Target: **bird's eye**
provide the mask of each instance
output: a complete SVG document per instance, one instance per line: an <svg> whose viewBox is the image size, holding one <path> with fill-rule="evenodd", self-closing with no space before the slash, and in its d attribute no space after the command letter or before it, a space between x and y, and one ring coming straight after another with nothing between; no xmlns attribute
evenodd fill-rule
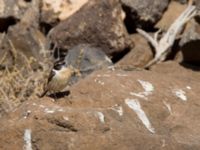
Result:
<svg viewBox="0 0 200 150"><path fill-rule="evenodd" d="M60 70L62 66L63 65L58 64L56 65L54 65L54 69L56 70Z"/></svg>
<svg viewBox="0 0 200 150"><path fill-rule="evenodd" d="M58 61L54 63L54 67L52 67L56 70L59 70L63 67L61 66L65 66L65 62L63 61Z"/></svg>

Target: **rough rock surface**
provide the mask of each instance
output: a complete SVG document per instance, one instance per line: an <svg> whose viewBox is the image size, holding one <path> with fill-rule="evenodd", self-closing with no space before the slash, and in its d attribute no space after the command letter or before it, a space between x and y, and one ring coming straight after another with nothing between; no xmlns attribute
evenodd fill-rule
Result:
<svg viewBox="0 0 200 150"><path fill-rule="evenodd" d="M47 53L45 49L44 48L46 42L46 38L44 36L39 30L39 16L40 18L39 2L38 0L29 2L23 0L19 0L15 3L11 0L7 0L9 1L1 1L0 3L5 4L1 6L4 7L2 6L6 7L2 10L2 22L7 25L6 29L3 25L2 30L2 31L7 33L2 34L0 49L1 47L1 54L0 59L2 60L4 56L5 57L3 62L0 63L2 64L0 65L9 67L14 64L21 67L22 66L27 63L25 59L23 58L27 57L27 59L31 58L31 57L37 61L41 61L42 55L42 53ZM18 20L17 24L13 24L13 26L10 21L9 23L9 18L12 18Z"/></svg>
<svg viewBox="0 0 200 150"><path fill-rule="evenodd" d="M152 27L162 16L165 10L168 6L169 0L133 0L135 1L129 0L122 0L122 5L126 13L126 23L128 26L128 28L141 27L145 28Z"/></svg>
<svg viewBox="0 0 200 150"><path fill-rule="evenodd" d="M198 0L194 0L194 1L197 6L198 10L200 10L200 1Z"/></svg>
<svg viewBox="0 0 200 150"><path fill-rule="evenodd" d="M72 66L78 70L80 74L79 76L81 77L85 77L86 76L92 72L96 70L102 69L107 67L113 65L112 61L108 58L106 54L99 48L94 47L88 44L80 44L76 46L69 50L65 58L64 59L66 65L68 66ZM75 76L75 78L72 78L71 80L73 83L75 79L75 82L78 78L78 76Z"/></svg>
<svg viewBox="0 0 200 150"><path fill-rule="evenodd" d="M182 12L186 9L187 5L183 5L181 4L176 1L171 1L169 4L168 8L167 9L164 13L161 19L156 23L156 27L159 28L160 28L165 31L167 31L172 24L179 16ZM174 11L175 10L177 11Z"/></svg>
<svg viewBox="0 0 200 150"><path fill-rule="evenodd" d="M4 32L7 31L9 26L14 25L21 20L24 16L28 16L30 17L26 19L31 19L29 18L33 19L31 20L33 25L38 24L39 12L39 0L30 1L22 0L16 0L18 1L12 0L0 0L0 24L1 24L0 28L0 32ZM37 15L37 19L35 16L32 15ZM35 13L30 13L33 12Z"/></svg>
<svg viewBox="0 0 200 150"><path fill-rule="evenodd" d="M96 1L91 1L82 7L78 12L59 24L50 31L49 36L51 42L59 48L65 50L69 49L78 44L92 44L96 47L100 47L106 54L111 55L122 51L126 48L130 46L130 41L129 43L128 35L123 23L123 12L119 2L115 0L101 1L103 0L98 0Z"/></svg>
<svg viewBox="0 0 200 150"><path fill-rule="evenodd" d="M38 8L39 1L37 0L32 1L24 0L0 0L0 18L2 18L13 17L17 19L21 19L29 8L31 7Z"/></svg>
<svg viewBox="0 0 200 150"><path fill-rule="evenodd" d="M180 52L177 53L175 57L179 62L184 62L189 63L195 65L199 65L200 63L200 54L199 50L200 46L199 42L200 38L200 27L199 22L198 24L194 18L190 23L188 23L181 37L180 42L179 41Z"/></svg>
<svg viewBox="0 0 200 150"><path fill-rule="evenodd" d="M42 0L41 15L41 23L49 24L52 25L60 21L64 20L73 14L81 8L82 6L88 2L88 0L54 0Z"/></svg>
<svg viewBox="0 0 200 150"><path fill-rule="evenodd" d="M182 4L185 4L189 1L187 0L173 0L176 1Z"/></svg>
<svg viewBox="0 0 200 150"><path fill-rule="evenodd" d="M117 64L118 65L122 67L137 67L141 68L145 67L145 66L153 57L153 52L149 44L145 38L138 34L133 34L131 37L132 41L135 43L137 43L133 49L120 60Z"/></svg>
<svg viewBox="0 0 200 150"><path fill-rule="evenodd" d="M155 66L151 71L141 71L103 70L95 72L72 87L70 96L60 99L53 103L50 98L37 99L32 101L28 101L23 104L19 108L0 119L0 149L21 149L24 147L31 147L34 149L48 150L61 149L79 150L92 149L103 150L107 149L128 150L138 150L142 149L149 150L151 149L158 150L162 149L167 150L190 150L188 149L198 150L200 146L199 141L200 141L199 130L200 119L199 84L200 77L198 72L186 69L177 64L169 62Z"/></svg>
<svg viewBox="0 0 200 150"><path fill-rule="evenodd" d="M112 62L107 56L100 48L92 47L91 45L87 44L80 44L76 46L69 50L68 51L67 56L66 54L65 61L66 65L71 65L76 68L80 68L79 69L84 71L85 70L92 70L96 68L97 69L107 65L111 65L112 63Z"/></svg>
<svg viewBox="0 0 200 150"><path fill-rule="evenodd" d="M91 150L161 150L200 150L200 103L199 99L200 75L198 66L192 67L184 63L180 65L174 61L156 64L147 70L140 69L124 70L117 65L143 67L152 57L152 51L146 40L137 34L129 35L124 24L124 14L119 0L78 1L84 3L78 11L69 17L51 30L47 38L46 26L55 26L50 23L56 18L62 19L63 15L70 15L64 10L68 10L68 3L75 1L61 0L0 0L0 127L0 150L22 149L27 150ZM81 73L87 75L74 84L67 87L67 96L62 95L55 100L50 97L37 98L37 95L41 93L46 78L49 71L50 56L42 57L46 53L45 44L48 37L55 52L68 51L68 55L65 57L66 63L80 68ZM142 1L136 0L129 6L123 3L127 17L133 26L148 27L147 32L154 32L156 28L167 29L186 6L170 0L170 6L160 22L153 26L160 18L167 7L169 0L162 1L154 0ZM183 60L199 61L198 45L199 41L199 18L195 17L195 24L189 23L183 31L183 36L175 42L171 52L176 48L183 50L187 49ZM83 59L78 67L76 64L79 52L83 47L85 51ZM32 57L36 58L37 68L30 66ZM114 67L103 67L111 64L107 56L115 62ZM44 20L47 24L43 26ZM135 48L132 47L135 42Z"/></svg>

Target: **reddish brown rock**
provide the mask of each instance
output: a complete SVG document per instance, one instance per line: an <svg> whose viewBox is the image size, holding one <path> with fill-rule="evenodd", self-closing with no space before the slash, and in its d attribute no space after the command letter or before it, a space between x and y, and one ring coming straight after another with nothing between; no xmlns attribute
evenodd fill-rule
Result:
<svg viewBox="0 0 200 150"><path fill-rule="evenodd" d="M136 43L134 48L120 60L117 64L118 65L124 67L137 67L141 68L145 67L146 64L152 59L153 59L153 52L149 44L145 38L138 34L135 34L131 36L132 41L135 43Z"/></svg>
<svg viewBox="0 0 200 150"><path fill-rule="evenodd" d="M41 15L41 22L46 24L53 25L58 22L64 20L78 11L82 6L88 2L88 0L70 0L72 1L64 0L56 0L58 1L50 0L42 0Z"/></svg>
<svg viewBox="0 0 200 150"><path fill-rule="evenodd" d="M181 62L186 62L192 64L199 65L200 63L200 54L199 50L200 46L199 41L200 43L200 25L194 20L192 20L186 27L186 28L183 34L179 44L180 46L182 59ZM177 56L175 56L178 58L181 58ZM180 54L179 55L180 57Z"/></svg>
<svg viewBox="0 0 200 150"><path fill-rule="evenodd" d="M179 2L181 4L185 4L189 1L187 0L173 0Z"/></svg>
<svg viewBox="0 0 200 150"><path fill-rule="evenodd" d="M4 31L4 33L1 39L0 47L1 49L1 53L0 60L2 60L1 65L5 67L5 66L10 67L15 64L17 66L23 67L21 66L26 65L28 64L27 60L29 60L35 62L42 60L43 53L47 53L46 49L44 48L46 43L46 39L43 34L39 31L39 16L40 18L39 2L38 0L34 1L30 1L30 2L22 0L19 0L14 3L12 0L6 1L6 2L2 1L0 2L5 4L1 6L3 7L4 6L3 16L1 16L0 21L0 26L5 28L0 29ZM10 22L9 18L13 18L13 20L19 20L14 24L10 24ZM7 28L3 26L7 24Z"/></svg>
<svg viewBox="0 0 200 150"><path fill-rule="evenodd" d="M183 5L178 2L175 1L171 1L169 4L168 8L164 13L161 19L157 22L156 27L161 29L165 31L169 30L168 29L172 24L179 16L182 12L186 9L187 5ZM174 11L175 10L177 11Z"/></svg>
<svg viewBox="0 0 200 150"><path fill-rule="evenodd" d="M0 149L22 149L23 146L29 146L35 149L68 149L72 150L79 149L83 150L88 149L95 149L99 150L110 149L123 149L130 150L135 149L158 150L162 149L169 150L178 150L176 149L186 150L191 149L198 150L200 146L199 142L200 138L199 133L200 115L200 103L198 99L199 95L200 79L199 72L195 72L184 68L177 64L171 62L167 62L153 67L151 71L143 71L101 70L94 73L82 80L71 88L71 95L53 102L48 98L38 99L31 101L27 101L14 111L5 116L0 119L1 130L0 131ZM30 139L25 138L30 145L25 144L24 138L25 130L27 135L31 130Z"/></svg>
<svg viewBox="0 0 200 150"><path fill-rule="evenodd" d="M82 7L78 12L59 24L50 31L49 36L51 42L59 48L66 50L78 44L92 44L93 46L102 48L105 53L112 56L113 54L121 52L130 46L130 43L128 35L124 26L123 19L123 12L119 2L115 0L111 0L105 1L100 0L96 1L91 1Z"/></svg>
<svg viewBox="0 0 200 150"><path fill-rule="evenodd" d="M72 82L78 81L78 77L83 77L82 78L88 75L94 71L97 70L104 68L106 68L113 65L112 61L106 55L101 49L88 44L80 44L70 49L69 49L67 54L65 58L64 59L66 65L68 66L72 66L80 71L80 75L78 76L73 76L71 79Z"/></svg>

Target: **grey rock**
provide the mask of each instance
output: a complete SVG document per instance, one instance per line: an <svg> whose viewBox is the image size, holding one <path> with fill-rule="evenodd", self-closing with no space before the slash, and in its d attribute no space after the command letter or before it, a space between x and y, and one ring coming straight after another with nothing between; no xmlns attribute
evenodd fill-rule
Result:
<svg viewBox="0 0 200 150"><path fill-rule="evenodd" d="M88 44L82 44L78 45L69 50L67 56L65 57L65 61L66 65L71 65L76 68L80 68L81 71L87 70L91 70L98 69L102 67L107 66L112 64L112 62L108 56L99 48L94 47Z"/></svg>
<svg viewBox="0 0 200 150"><path fill-rule="evenodd" d="M82 77L84 77L96 70L100 69L113 65L113 64L109 57L103 52L101 48L94 47L88 44L82 44L78 45L69 50L64 60L66 65L68 66L70 65L79 70L81 74ZM77 76L76 77L72 77L71 81L73 82L77 80L78 79Z"/></svg>
<svg viewBox="0 0 200 150"><path fill-rule="evenodd" d="M47 150L199 150L200 144L200 130L199 126L200 122L200 104L199 97L200 77L199 72L195 72L180 66L178 63L170 62L165 62L154 66L153 70L145 71L99 70L90 75L70 88L71 94L69 97L64 97L53 103L50 98L46 97L39 99L35 98L30 101L25 102L7 115L0 118L0 149L5 150L21 149L28 143L22 139L26 129L31 129L30 140L32 149ZM145 87L154 87L150 92L145 91ZM30 115L25 118L22 114L29 111ZM150 132L149 129L154 129L154 133ZM139 95L130 95L130 92L134 93ZM187 97L186 102L181 98ZM149 100L144 100L145 96Z"/></svg>

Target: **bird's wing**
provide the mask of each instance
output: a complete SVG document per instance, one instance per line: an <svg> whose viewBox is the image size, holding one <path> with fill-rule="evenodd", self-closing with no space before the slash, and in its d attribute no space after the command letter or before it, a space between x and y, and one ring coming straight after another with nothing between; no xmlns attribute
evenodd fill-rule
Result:
<svg viewBox="0 0 200 150"><path fill-rule="evenodd" d="M45 96L48 91L48 87L47 89L48 85L48 84L52 79L55 74L54 70L53 72L52 70L50 73L47 81L45 85L44 83L43 89L43 93L39 95L37 95L41 98Z"/></svg>
<svg viewBox="0 0 200 150"><path fill-rule="evenodd" d="M53 76L55 76L55 72L52 70L49 75L48 79L47 84L52 80Z"/></svg>

